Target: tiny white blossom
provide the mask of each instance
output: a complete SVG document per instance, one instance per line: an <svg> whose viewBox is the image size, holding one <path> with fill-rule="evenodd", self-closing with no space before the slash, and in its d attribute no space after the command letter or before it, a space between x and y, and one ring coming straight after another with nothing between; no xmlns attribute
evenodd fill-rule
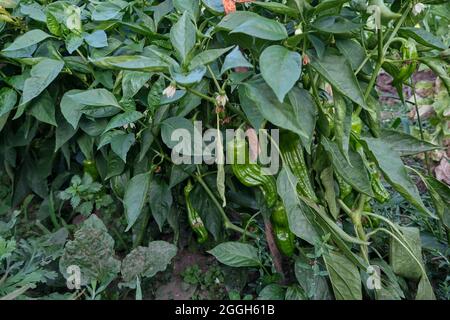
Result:
<svg viewBox="0 0 450 320"><path fill-rule="evenodd" d="M129 125L131 129L135 129L135 127L136 127L134 123L130 123Z"/></svg>
<svg viewBox="0 0 450 320"><path fill-rule="evenodd" d="M164 89L163 94L164 95L168 98L172 98L175 95L176 91L176 86L174 84L170 84L167 88Z"/></svg>
<svg viewBox="0 0 450 320"><path fill-rule="evenodd" d="M217 106L222 107L224 107L228 101L228 98L226 94L222 94L224 95L220 95L216 96L216 102Z"/></svg>
<svg viewBox="0 0 450 320"><path fill-rule="evenodd" d="M412 10L413 14L416 16L420 14L426 7L426 5L422 3L418 3L416 4L415 4Z"/></svg>
<svg viewBox="0 0 450 320"><path fill-rule="evenodd" d="M303 34L302 26L300 25L298 25L295 30L295 35L299 35Z"/></svg>

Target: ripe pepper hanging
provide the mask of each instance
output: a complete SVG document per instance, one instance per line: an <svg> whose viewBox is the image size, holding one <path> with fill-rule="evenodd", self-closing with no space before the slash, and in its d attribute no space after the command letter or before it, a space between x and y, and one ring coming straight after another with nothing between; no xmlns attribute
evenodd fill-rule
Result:
<svg viewBox="0 0 450 320"><path fill-rule="evenodd" d="M197 235L197 242L201 244L205 242L208 238L208 233L206 228L198 212L194 208L190 200L190 192L194 189L190 179L184 189L185 200L186 202L186 207L188 215L188 220L190 225L192 229Z"/></svg>

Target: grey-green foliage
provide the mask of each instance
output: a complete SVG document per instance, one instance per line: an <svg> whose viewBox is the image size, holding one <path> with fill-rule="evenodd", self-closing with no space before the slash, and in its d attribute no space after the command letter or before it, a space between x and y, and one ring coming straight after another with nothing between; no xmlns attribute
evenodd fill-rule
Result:
<svg viewBox="0 0 450 320"><path fill-rule="evenodd" d="M140 246L132 250L122 261L121 273L123 280L127 283L135 281L137 277L147 278L152 277L157 273L165 270L177 253L177 247L170 243L163 241L151 241L147 247Z"/></svg>
<svg viewBox="0 0 450 320"><path fill-rule="evenodd" d="M60 260L60 271L66 278L68 275L67 268L73 265L79 267L81 272L81 284L89 284L93 281L98 281L99 283L111 281L117 274L120 270L121 262L115 257L114 244L114 239L109 235L106 227L102 221L95 215L91 215L82 225L80 229L75 232L73 240L67 242L64 248L64 252Z"/></svg>

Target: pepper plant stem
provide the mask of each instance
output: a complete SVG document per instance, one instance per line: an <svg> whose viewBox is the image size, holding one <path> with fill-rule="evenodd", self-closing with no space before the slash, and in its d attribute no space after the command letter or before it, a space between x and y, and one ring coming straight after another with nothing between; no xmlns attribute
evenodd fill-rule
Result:
<svg viewBox="0 0 450 320"><path fill-rule="evenodd" d="M258 238L257 237L242 228L239 227L235 225L231 222L220 204L215 196L211 190L205 182L202 177L199 173L198 173L193 176L200 185L201 185L215 205L219 211L224 221L224 225L226 229L234 230L235 231L245 235L254 239Z"/></svg>

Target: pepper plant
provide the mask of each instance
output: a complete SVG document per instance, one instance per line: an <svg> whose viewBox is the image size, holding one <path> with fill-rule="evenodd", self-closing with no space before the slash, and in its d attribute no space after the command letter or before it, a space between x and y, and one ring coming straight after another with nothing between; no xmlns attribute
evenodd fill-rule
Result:
<svg viewBox="0 0 450 320"><path fill-rule="evenodd" d="M115 0L107 1L71 0L64 1L0 0L0 167L13 189L10 199L11 215L30 193L40 205L39 216L18 217L24 223L36 220L50 233L65 227L70 233L59 261L59 274L69 278L69 265L79 265L88 298L112 297L107 292L117 285L136 289L136 298L142 298L142 281L164 270L188 239L198 240L198 249L226 266L259 270L266 280L256 293L265 298L312 299L435 299L422 256L419 229L399 224L371 210L371 203L387 201L391 194L399 194L426 219L438 223L442 243L449 245L449 187L436 179L426 168L405 164L404 158L441 148L436 145L381 124L381 108L374 83L382 70L392 75L400 99L404 104L403 88L413 88L412 75L419 66L430 68L450 92L448 39L434 33L426 21L449 23L447 0L318 0L243 1L239 0ZM247 150L258 150L258 139L253 136L230 145L219 144L216 159L223 151L244 155L244 164L178 164L170 157L176 145L171 136L177 128L194 134L194 121L201 121L204 129L279 129L279 140L269 134L270 147L280 152L280 169L267 176L263 164L250 162ZM434 5L447 9L446 14L430 13ZM422 201L421 192L428 192L433 206ZM425 186L420 193L416 184L420 180Z"/></svg>

